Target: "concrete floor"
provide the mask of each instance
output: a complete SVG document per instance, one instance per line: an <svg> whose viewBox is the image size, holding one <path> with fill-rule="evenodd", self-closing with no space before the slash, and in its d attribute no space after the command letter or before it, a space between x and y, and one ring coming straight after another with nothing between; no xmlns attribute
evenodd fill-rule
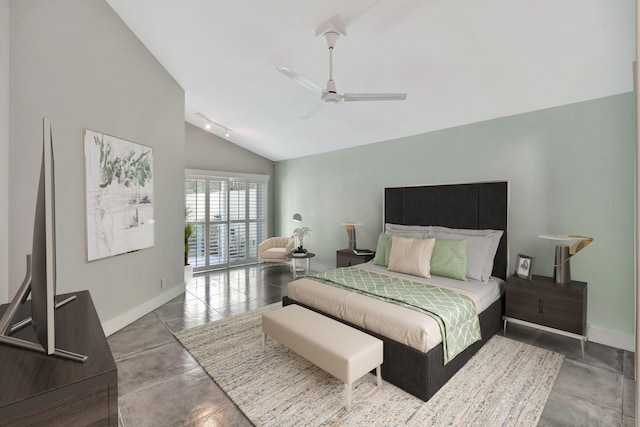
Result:
<svg viewBox="0 0 640 427"><path fill-rule="evenodd" d="M293 277L287 266L273 266L261 269L257 265L213 272L196 276L187 287L185 293L107 338L118 366L121 426L248 426L252 425L234 404L173 336L174 332L242 313L279 301L286 292L286 285ZM564 354L566 358L543 412L538 426L635 426L635 408L634 353L593 343L587 343L583 360L578 340L509 323L505 336Z"/></svg>

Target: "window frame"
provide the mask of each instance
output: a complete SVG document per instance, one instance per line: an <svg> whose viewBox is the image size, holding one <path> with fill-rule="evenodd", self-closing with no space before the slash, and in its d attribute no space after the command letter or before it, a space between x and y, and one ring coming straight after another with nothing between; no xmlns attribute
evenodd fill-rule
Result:
<svg viewBox="0 0 640 427"><path fill-rule="evenodd" d="M194 271L203 271L226 268L231 266L258 263L257 247L263 239L267 238L268 234L269 214L269 175L224 172L190 169L186 169L183 184L185 191L184 199L185 209L187 206L187 197L186 188L188 180L206 180L204 191L206 195L205 204L205 221L194 221L193 224L204 224L203 230L205 234L203 242L206 252L204 265L194 266ZM210 180L226 182L226 220L210 219L210 204L209 191ZM222 225L227 230L224 239L225 248L220 250L224 253L224 261L219 264L210 264L209 242L209 228L211 224ZM244 219L233 218L231 212L231 193L234 182L245 184ZM243 229L245 241L243 256L236 252L234 257L231 252L232 232L234 225ZM262 185L262 207L257 203L258 215L252 218L250 190L252 184ZM254 244L251 243L251 231L255 228L257 230ZM260 219L260 210L263 214ZM257 224L253 228L252 224Z"/></svg>

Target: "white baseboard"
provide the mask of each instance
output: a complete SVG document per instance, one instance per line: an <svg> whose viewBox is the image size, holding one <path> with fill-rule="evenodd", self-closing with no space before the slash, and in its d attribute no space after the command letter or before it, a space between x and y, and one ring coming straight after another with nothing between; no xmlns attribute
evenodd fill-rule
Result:
<svg viewBox="0 0 640 427"><path fill-rule="evenodd" d="M589 341L598 343L633 352L635 351L635 336L631 334L627 334L615 331L612 331L596 327L589 327L588 336Z"/></svg>
<svg viewBox="0 0 640 427"><path fill-rule="evenodd" d="M137 320L152 311L185 292L185 285L183 284L171 288L151 299L102 324L105 336L109 336L114 333Z"/></svg>

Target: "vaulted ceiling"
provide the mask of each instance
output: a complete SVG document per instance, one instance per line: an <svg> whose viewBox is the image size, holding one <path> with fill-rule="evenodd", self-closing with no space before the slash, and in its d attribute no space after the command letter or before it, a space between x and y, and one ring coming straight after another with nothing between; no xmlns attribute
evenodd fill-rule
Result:
<svg viewBox="0 0 640 427"><path fill-rule="evenodd" d="M631 0L545 0L525 1L503 0L232 0L106 0L115 11L185 91L185 120L204 129L205 121L195 114L199 113L232 130L229 141L275 161L386 140L632 91L632 63L635 58L635 2ZM276 70L284 66L324 88L329 76L329 57L325 38L316 36L316 29L329 19L347 34L338 38L333 56L333 76L339 93L380 92L407 92L405 101L345 102L327 105L308 119L301 118L318 106L321 98ZM209 131L225 139L225 129L214 125Z"/></svg>

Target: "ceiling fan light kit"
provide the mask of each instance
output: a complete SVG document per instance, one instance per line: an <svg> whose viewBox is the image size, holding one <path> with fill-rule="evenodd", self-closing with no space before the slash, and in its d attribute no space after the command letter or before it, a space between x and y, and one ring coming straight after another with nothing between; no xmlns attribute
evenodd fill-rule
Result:
<svg viewBox="0 0 640 427"><path fill-rule="evenodd" d="M337 41L340 36L346 36L346 32L331 21L327 21L316 28L316 36L323 36L327 43L329 51L329 78L326 85L326 89L323 89L319 86L286 67L277 67L278 71L312 92L320 95L320 104L311 111L301 118L305 119L312 116L322 109L325 104L335 104L343 101L347 102L362 101L377 101L406 100L407 93L349 93L341 94L337 92L336 85L332 75L333 63L333 50Z"/></svg>

